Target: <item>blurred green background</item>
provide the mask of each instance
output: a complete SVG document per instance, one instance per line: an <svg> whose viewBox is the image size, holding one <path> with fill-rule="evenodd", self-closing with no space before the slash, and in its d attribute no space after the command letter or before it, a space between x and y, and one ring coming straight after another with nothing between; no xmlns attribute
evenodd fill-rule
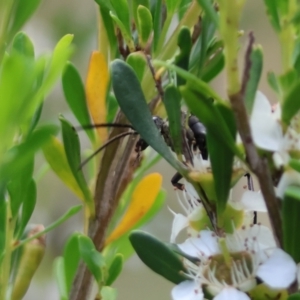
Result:
<svg viewBox="0 0 300 300"><path fill-rule="evenodd" d="M69 33L74 34L75 51L72 60L80 71L83 79L85 80L90 53L96 48L97 40L96 6L92 0L53 0L43 2L33 17L25 27L24 30L34 42L37 55L51 50L60 38L65 34ZM248 31L253 31L257 43L261 44L264 50L264 66L260 89L267 95L271 102L275 102L274 95L268 86L266 80L266 74L270 69L280 73L280 51L278 41L267 20L262 0L252 0L247 3L244 13L241 27L245 33L241 40L241 51L246 49ZM137 257L133 256L125 265L123 272L114 285L118 290L118 299L139 300L161 300L170 299L171 284L148 269L143 264ZM41 299L46 300L59 299L56 285L54 281L52 264L55 257L61 255L64 243L69 235L76 230L81 230L82 222L82 215L77 215L47 235L47 250L46 255L34 278L33 282L24 299L29 300L36 300ZM78 200L57 178L50 170L41 179L38 185L37 207L32 218L32 223L48 225L66 211L70 206L78 204ZM181 212L170 180L174 172L165 162L161 162L153 170L161 172L164 179L163 184L168 193L167 203L163 210L144 230L152 233L165 241L169 240L171 231L172 217L168 207L177 212ZM58 114L63 113L66 118L77 124L69 111L63 96L61 85L59 82L55 89L46 99L41 122L54 122L58 124ZM225 78L221 76L211 84L224 96L226 95L225 86ZM44 160L40 153L36 161L36 173L43 168ZM237 198L246 182L244 178L240 181L239 188L234 194ZM88 145L84 134L80 134L81 141L84 149ZM239 59L242 63L243 54Z"/></svg>

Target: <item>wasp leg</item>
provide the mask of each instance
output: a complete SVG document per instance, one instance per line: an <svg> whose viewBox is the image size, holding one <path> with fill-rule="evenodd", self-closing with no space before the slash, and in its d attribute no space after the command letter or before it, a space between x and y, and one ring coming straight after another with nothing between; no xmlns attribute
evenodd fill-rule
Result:
<svg viewBox="0 0 300 300"><path fill-rule="evenodd" d="M184 185L185 184L179 183L179 179L180 180L184 177L179 173L178 172L172 177L171 181L172 185L176 188L180 190L184 190Z"/></svg>

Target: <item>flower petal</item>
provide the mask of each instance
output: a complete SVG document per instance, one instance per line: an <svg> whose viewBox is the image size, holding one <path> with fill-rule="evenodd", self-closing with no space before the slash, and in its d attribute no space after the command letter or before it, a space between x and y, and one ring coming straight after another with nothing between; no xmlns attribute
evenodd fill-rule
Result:
<svg viewBox="0 0 300 300"><path fill-rule="evenodd" d="M175 243L176 238L182 229L186 228L188 226L189 222L187 217L181 214L177 214L173 212L171 213L174 213L174 217L172 225L172 229L170 241L171 243Z"/></svg>
<svg viewBox="0 0 300 300"><path fill-rule="evenodd" d="M212 299L215 300L250 300L250 298L244 293L232 287L226 287L216 296Z"/></svg>
<svg viewBox="0 0 300 300"><path fill-rule="evenodd" d="M172 289L171 295L173 300L202 300L204 297L201 287L194 281L183 281Z"/></svg>
<svg viewBox="0 0 300 300"><path fill-rule="evenodd" d="M183 243L178 245L178 246L181 250L182 251L191 256L200 258L202 256L206 256L208 257L212 255L220 253L219 245L218 242L217 238L212 232L207 230L204 230L200 232L198 237L193 238L189 238Z"/></svg>
<svg viewBox="0 0 300 300"><path fill-rule="evenodd" d="M242 196L242 197L241 201L243 205L245 210L253 211L266 212L267 210L264 199L261 193L259 192L249 191L245 191Z"/></svg>
<svg viewBox="0 0 300 300"><path fill-rule="evenodd" d="M269 258L261 265L257 268L256 276L260 278L263 282L272 288L277 289L284 289L290 286L296 278L297 267L291 256L287 254L287 253L280 249L275 249Z"/></svg>
<svg viewBox="0 0 300 300"><path fill-rule="evenodd" d="M272 113L271 105L266 97L262 93L258 91L256 94L256 96L250 121L253 137L255 144L259 147L263 149L274 151L278 151L280 147L281 142L283 138L282 128L281 128L280 124L276 118Z"/></svg>
<svg viewBox="0 0 300 300"><path fill-rule="evenodd" d="M293 170L289 170L285 172L284 173L279 182L276 193L279 198L283 199L284 194L287 187L291 185L295 185L299 186L300 180L300 174L297 172Z"/></svg>

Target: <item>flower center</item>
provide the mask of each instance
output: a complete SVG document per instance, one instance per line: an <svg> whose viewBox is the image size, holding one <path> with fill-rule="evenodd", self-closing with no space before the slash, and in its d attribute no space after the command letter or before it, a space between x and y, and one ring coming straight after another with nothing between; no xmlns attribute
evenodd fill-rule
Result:
<svg viewBox="0 0 300 300"><path fill-rule="evenodd" d="M224 284L231 286L240 287L244 282L248 280L252 273L253 269L251 255L245 251L241 251L243 252L230 253L230 257L229 260L222 254L215 255L211 257L206 269L203 274L206 279L213 284L217 284L218 283L224 286Z"/></svg>

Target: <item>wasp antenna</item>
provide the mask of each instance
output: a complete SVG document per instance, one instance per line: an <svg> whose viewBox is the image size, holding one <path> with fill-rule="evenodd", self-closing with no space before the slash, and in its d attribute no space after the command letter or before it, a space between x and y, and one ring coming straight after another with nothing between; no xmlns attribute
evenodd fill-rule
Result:
<svg viewBox="0 0 300 300"><path fill-rule="evenodd" d="M105 127L110 127L123 128L127 128L134 129L132 125L128 124L114 123L103 123L101 124L91 124L75 127L76 131L84 130L85 129L91 129Z"/></svg>
<svg viewBox="0 0 300 300"><path fill-rule="evenodd" d="M94 157L106 147L113 142L119 139L128 135L136 135L139 133L135 132L124 132L122 133L117 135L112 138L105 143L99 148L91 155L82 162L78 168L78 170L83 169L81 168L85 165Z"/></svg>

